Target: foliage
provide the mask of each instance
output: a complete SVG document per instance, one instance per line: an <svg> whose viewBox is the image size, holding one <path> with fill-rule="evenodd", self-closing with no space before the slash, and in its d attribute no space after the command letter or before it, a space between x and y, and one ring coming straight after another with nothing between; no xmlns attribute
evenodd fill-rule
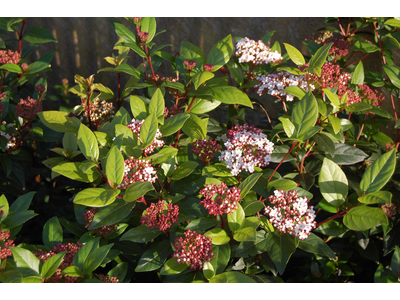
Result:
<svg viewBox="0 0 400 300"><path fill-rule="evenodd" d="M0 18L0 34L15 33L19 40L0 39L2 58L0 65L1 133L0 140L1 184L0 211L0 282L7 282L314 282L399 282L399 197L400 183L397 151L400 143L399 122L393 99L400 94L399 68L394 65L392 52L400 48L399 21L393 18L326 18L327 25L305 41L310 57L305 56L291 44L283 43L286 54L282 54L278 40L271 49L267 45L274 32L269 32L257 42L248 38L227 36L218 42L206 53L191 43L183 41L177 56L163 50L170 45L156 45L156 36L164 31L157 29L156 18L126 18L128 22L109 20L110 24L120 38L113 48L119 53L105 58L111 66L98 70L118 77L118 91L95 82L95 73L87 78L76 74L74 87L65 82L57 88L62 91L63 109L42 111L41 103L46 100L47 85L42 73L50 71L51 52L27 66L26 59L41 43L57 42L47 29L35 27L25 29L25 18ZM42 217L41 240L25 244L23 223ZM245 113L256 107L264 109L266 125L263 129L250 126ZM368 71L363 59L377 51L381 58L383 73ZM265 107L264 93L282 103L282 112L271 119ZM393 113L380 109L384 96L372 88L384 88L393 105ZM42 203L63 199L51 213L48 219L43 220ZM68 106L68 92L81 98L81 104L72 108ZM139 55L144 61L138 67L128 64L129 55ZM172 69L170 78L156 72L162 63ZM392 138L380 130L391 126L395 133ZM218 122L214 116L226 111L225 121ZM9 50L16 42L18 51Z"/></svg>

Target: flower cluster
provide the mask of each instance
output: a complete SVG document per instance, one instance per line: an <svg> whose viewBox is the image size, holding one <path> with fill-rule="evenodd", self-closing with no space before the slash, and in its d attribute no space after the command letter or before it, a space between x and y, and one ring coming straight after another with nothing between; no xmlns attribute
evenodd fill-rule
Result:
<svg viewBox="0 0 400 300"><path fill-rule="evenodd" d="M125 189L131 184L135 182L141 181L142 182L149 181L153 183L156 181L157 177L156 170L145 160L137 159L132 156L125 160L125 166L124 175L122 183L117 187L120 189Z"/></svg>
<svg viewBox="0 0 400 300"><path fill-rule="evenodd" d="M29 97L25 100L26 99L20 99L20 101L17 105L16 108L16 112L18 116L27 120L31 120L35 117L37 113L42 111L42 102L39 101L32 98L28 96Z"/></svg>
<svg viewBox="0 0 400 300"><path fill-rule="evenodd" d="M330 43L334 43L333 44L329 50L329 56L331 56L335 61L345 56L349 53L350 47L351 46L349 42L343 39L334 38L330 38L323 43L325 45Z"/></svg>
<svg viewBox="0 0 400 300"><path fill-rule="evenodd" d="M81 248L84 245L78 241L77 243L68 243L58 244L54 246L49 252L39 249L32 253L43 263L48 259L53 256L57 254L66 251L68 252L64 256L63 260L58 268L53 275L49 278L45 280L45 282L58 283L62 282L73 283L78 281L80 277L76 277L65 275L61 275L61 272L66 268L72 265L73 259L75 255Z"/></svg>
<svg viewBox="0 0 400 300"><path fill-rule="evenodd" d="M380 106L385 99L385 98L382 93L380 93L376 90L377 89L373 90L367 85L358 85L359 89L358 91L361 98L365 101L375 106Z"/></svg>
<svg viewBox="0 0 400 300"><path fill-rule="evenodd" d="M105 283L119 283L119 279L116 277L107 277L106 275L102 274L98 274L97 276L99 280Z"/></svg>
<svg viewBox="0 0 400 300"><path fill-rule="evenodd" d="M189 72L196 66L196 62L193 60L185 60L184 63L188 72Z"/></svg>
<svg viewBox="0 0 400 300"><path fill-rule="evenodd" d="M152 203L144 212L142 216L140 221L142 225L145 225L150 228L157 227L162 231L166 232L169 227L174 223L178 221L179 210L179 206L171 203L169 204L162 200L156 203Z"/></svg>
<svg viewBox="0 0 400 300"><path fill-rule="evenodd" d="M209 71L210 72L214 69L214 65L212 64L204 64L203 67L205 71Z"/></svg>
<svg viewBox="0 0 400 300"><path fill-rule="evenodd" d="M332 31L320 31L310 36L305 38L304 40L307 40L312 41L318 44L322 44L323 43L328 39L334 36Z"/></svg>
<svg viewBox="0 0 400 300"><path fill-rule="evenodd" d="M398 202L394 202L391 204L383 204L381 207L385 214L389 217L395 216L396 214L400 212L400 205L396 203Z"/></svg>
<svg viewBox="0 0 400 300"><path fill-rule="evenodd" d="M6 146L6 150L7 150L14 147L16 144L16 138L14 134L10 134L2 131L0 131L0 136L4 136L8 141ZM16 130L18 130L18 128L15 128L13 123L11 123L7 124L6 121L2 121L1 123L2 125L6 125L7 127L14 127L15 131Z"/></svg>
<svg viewBox="0 0 400 300"><path fill-rule="evenodd" d="M118 224L114 224L112 225L106 226L102 226L98 228L96 228L91 231L96 232L100 235L99 236L103 237L108 234L114 232L118 232ZM86 211L87 212L83 213L83 219L85 223L86 223L85 228L88 228L91 224L93 220L96 213L98 212L98 208L96 207L95 207L91 209Z"/></svg>
<svg viewBox="0 0 400 300"><path fill-rule="evenodd" d="M271 223L281 232L286 232L292 235L297 236L301 239L306 239L310 233L311 230L316 227L316 222L314 220L316 216L313 207L314 206L308 207L309 200L305 197L300 197L296 191L291 191L287 192L282 190L275 190L273 195L269 197L270 202L275 205L272 207L265 207L265 213L269 215Z"/></svg>
<svg viewBox="0 0 400 300"><path fill-rule="evenodd" d="M0 91L0 101L5 98L6 98L6 94L5 93Z"/></svg>
<svg viewBox="0 0 400 300"><path fill-rule="evenodd" d="M12 256L12 253L9 247L13 247L15 246L14 241L9 239L10 237L10 232L5 232L7 231L0 230L0 259L4 259L10 256Z"/></svg>
<svg viewBox="0 0 400 300"><path fill-rule="evenodd" d="M230 188L228 189L227 185L223 182L218 185L213 184L209 184L203 189L198 193L206 198L199 202L207 209L209 214L215 216L219 215L232 213L237 210L237 204L241 198L240 194L241 190L235 187Z"/></svg>
<svg viewBox="0 0 400 300"><path fill-rule="evenodd" d="M205 139L203 140L196 140L196 141L192 143L192 147L190 151L198 157L204 164L205 165L213 158L213 154L218 152L221 148L221 145L217 143L218 142L211 139Z"/></svg>
<svg viewBox="0 0 400 300"><path fill-rule="evenodd" d="M15 52L11 50L0 50L0 65L7 64L17 64L19 63L21 59L20 55L16 50Z"/></svg>
<svg viewBox="0 0 400 300"><path fill-rule="evenodd" d="M210 262L214 256L214 254L212 251L212 243L211 239L194 231L188 230L184 234L185 237L180 237L176 239L174 244L175 250L172 256L175 258L178 263L189 263L190 268L196 270L200 270L204 267L204 262Z"/></svg>
<svg viewBox="0 0 400 300"><path fill-rule="evenodd" d="M109 102L105 100L101 100L97 98L93 100L93 101L90 105L90 118L92 123L97 127L113 119L115 114L115 108L113 107L113 103ZM80 118L80 120L86 123L88 123L88 114L86 109ZM85 103L80 104L85 107Z"/></svg>
<svg viewBox="0 0 400 300"><path fill-rule="evenodd" d="M260 82L254 87L258 89L257 93L261 96L266 89L269 95L281 97L286 96L286 101L291 101L295 98L292 94L288 93L284 90L287 87L293 86L297 86L307 91L310 89L313 90L316 88L312 84L308 85L305 76L301 75L294 75L287 72L282 71L275 74L269 74L260 76L255 79Z"/></svg>
<svg viewBox="0 0 400 300"><path fill-rule="evenodd" d="M157 129L156 135L151 145L150 145L144 150L145 154L149 154L153 152L156 147L161 147L164 145L164 141L162 139L161 141L162 135L159 129ZM133 131L140 140L140 133L141 127L144 121L144 120L139 121L134 118L133 118L131 122L127 127Z"/></svg>
<svg viewBox="0 0 400 300"><path fill-rule="evenodd" d="M266 135L262 133L262 130L255 127L245 124L240 126L236 125L233 129L228 130L228 136L223 135L218 138L223 141L226 148L226 150L222 151L219 160L224 162L231 171L232 175L236 176L243 170L253 173L255 167L264 167L268 165L271 160L271 154L273 151L274 144L268 140Z"/></svg>
<svg viewBox="0 0 400 300"><path fill-rule="evenodd" d="M263 64L278 63L282 62L282 55L277 51L271 51L271 49L264 44L261 40L257 41L257 42L246 37L241 39L236 42L236 56L239 57L239 63L245 63L250 62L255 65Z"/></svg>

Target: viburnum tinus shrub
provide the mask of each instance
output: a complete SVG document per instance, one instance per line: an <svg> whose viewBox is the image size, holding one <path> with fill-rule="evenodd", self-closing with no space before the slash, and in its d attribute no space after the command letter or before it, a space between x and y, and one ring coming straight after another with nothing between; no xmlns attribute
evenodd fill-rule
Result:
<svg viewBox="0 0 400 300"><path fill-rule="evenodd" d="M383 133L380 126L399 127L394 98L390 95L393 111L389 112L380 108L384 102L383 87L396 97L398 93L398 70L390 58L398 45L398 20L391 18L326 19L327 23L336 22L339 29L331 33L333 26L321 29L319 36L307 38L304 42L311 56L307 58L293 46L284 43L284 54L278 40L269 48L272 31L257 41L249 37L226 36L205 53L193 44L183 41L177 56L164 51L170 45L156 45L158 31L155 18L148 17L109 22L120 38L113 47L118 53L104 59L111 65L100 70L118 78L116 92L95 81L95 75L75 77L75 84L68 91L81 99L81 105L70 109L69 113L57 111L38 111L40 121L50 130L63 134L62 140L52 151L59 155L42 161L51 170L54 177L71 181L68 192L74 206L75 219L55 216L46 222L42 233L44 245L30 247L7 247L7 261L0 276L1 281L29 281L32 275L22 272L23 256L36 262L29 266L37 281L90 282L97 280L111 282L348 282L397 282L399 269L399 175L397 151L400 139ZM265 114L267 127L259 128L247 119L244 108L254 108L253 104L260 106ZM383 74L366 70L362 61L372 52L381 53ZM271 98L282 103L282 112L271 117L266 108ZM128 55L139 55L144 62L138 66L128 64ZM171 71L172 76L161 75L157 70L164 63ZM227 110L226 122L221 123L212 117ZM370 41L358 34L360 30L374 34ZM73 236L72 241L64 241L64 230ZM54 265L49 272L44 272L50 261Z"/></svg>

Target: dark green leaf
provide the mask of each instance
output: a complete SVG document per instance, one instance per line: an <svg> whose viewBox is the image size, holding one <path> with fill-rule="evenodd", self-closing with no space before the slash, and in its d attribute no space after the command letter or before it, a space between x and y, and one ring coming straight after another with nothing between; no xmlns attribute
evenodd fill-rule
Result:
<svg viewBox="0 0 400 300"><path fill-rule="evenodd" d="M123 197L123 199L127 202L132 202L136 200L147 193L149 191L154 189L154 188L151 182L145 181L147 182L136 182L128 186Z"/></svg>
<svg viewBox="0 0 400 300"><path fill-rule="evenodd" d="M218 224L218 221L214 219L212 219L208 217L200 217L202 218L195 219L190 222L184 229L187 230L197 231L209 229L209 228Z"/></svg>
<svg viewBox="0 0 400 300"><path fill-rule="evenodd" d="M155 247L151 248L143 253L141 257L135 270L135 272L147 272L152 271L158 269L162 267L165 261L168 256L172 251L169 240L165 240L161 242Z"/></svg>
<svg viewBox="0 0 400 300"><path fill-rule="evenodd" d="M308 92L297 104L294 108L290 119L296 128L295 134L293 136L297 138L300 138L305 135L308 130L314 127L318 117L318 107L317 102L312 93Z"/></svg>
<svg viewBox="0 0 400 300"><path fill-rule="evenodd" d="M63 252L57 254L47 259L44 263L41 270L42 278L46 279L52 276L59 267L67 251L63 251Z"/></svg>
<svg viewBox="0 0 400 300"><path fill-rule="evenodd" d="M122 183L123 177L124 175L125 165L123 156L117 146L113 145L109 151L105 159L105 166L104 166L108 184L113 188L115 188Z"/></svg>
<svg viewBox="0 0 400 300"><path fill-rule="evenodd" d="M284 271L291 255L296 251L296 245L294 237L286 233L281 233L276 230L274 232L270 233L267 238L267 244L266 249L270 257L274 263L278 270L279 274L283 274Z"/></svg>
<svg viewBox="0 0 400 300"><path fill-rule="evenodd" d="M118 22L112 20L108 20L108 22L112 25L118 36L120 36L125 42L130 43L136 43L136 37L132 31L127 28L122 24Z"/></svg>
<svg viewBox="0 0 400 300"><path fill-rule="evenodd" d="M82 269L84 273L89 274L93 272L96 268L100 266L102 262L107 255L111 248L114 244L110 244L98 248L91 251L85 260L83 264L83 265Z"/></svg>
<svg viewBox="0 0 400 300"><path fill-rule="evenodd" d="M349 229L357 231L364 231L376 226L383 224L388 225L388 219L386 215L381 208L372 207L364 206L359 206L353 208L347 212L343 219L343 222Z"/></svg>
<svg viewBox="0 0 400 300"><path fill-rule="evenodd" d="M128 203L119 199L118 198L115 202L101 210L98 211L95 215L92 222L88 228L90 230L92 230L103 226L107 226L115 224L121 221L129 215L133 208L135 204L134 202Z"/></svg>
<svg viewBox="0 0 400 300"><path fill-rule="evenodd" d="M35 26L31 26L33 27L29 27L25 32L24 30L23 39L30 43L36 44L41 43L53 42L57 42L57 41L53 36L51 32L47 29Z"/></svg>
<svg viewBox="0 0 400 300"><path fill-rule="evenodd" d="M241 198L243 199L249 192L257 182L258 180L262 175L262 173L253 173L244 180L238 187L240 189L241 193Z"/></svg>
<svg viewBox="0 0 400 300"><path fill-rule="evenodd" d="M334 259L335 261L336 257L335 254L331 249L321 238L316 235L312 233L310 233L310 234L306 239L302 240L300 240L299 245L298 247L303 250L312 253L322 256L328 257Z"/></svg>
<svg viewBox="0 0 400 300"><path fill-rule="evenodd" d="M152 240L162 233L158 228L149 228L145 225L140 225L140 226L133 228L129 230L124 234L122 236L119 241L131 241L137 243L144 243L148 242Z"/></svg>
<svg viewBox="0 0 400 300"><path fill-rule="evenodd" d="M164 125L160 126L160 130L163 136L169 136L173 134L183 127L184 123L185 125L186 120L190 118L190 115L186 113L180 113L166 119Z"/></svg>
<svg viewBox="0 0 400 300"><path fill-rule="evenodd" d="M63 230L61 225L57 217L55 216L47 221L44 226L43 228L43 232L42 236L44 244L48 247L51 248L57 244L62 243L63 241Z"/></svg>

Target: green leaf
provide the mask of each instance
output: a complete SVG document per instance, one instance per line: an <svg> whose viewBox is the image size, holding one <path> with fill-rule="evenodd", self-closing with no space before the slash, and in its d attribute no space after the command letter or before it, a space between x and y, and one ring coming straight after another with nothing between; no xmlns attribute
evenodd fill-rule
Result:
<svg viewBox="0 0 400 300"><path fill-rule="evenodd" d="M385 72L394 86L395 86L398 88L400 88L400 71L394 66L386 65L382 65L383 68Z"/></svg>
<svg viewBox="0 0 400 300"><path fill-rule="evenodd" d="M392 256L391 262L391 266L392 272L396 275L398 275L398 272L400 272L400 249L398 245L395 245L395 249Z"/></svg>
<svg viewBox="0 0 400 300"><path fill-rule="evenodd" d="M217 245L223 245L229 242L230 240L229 236L227 235L226 231L220 228L214 228L204 233L204 235L212 239L212 244Z"/></svg>
<svg viewBox="0 0 400 300"><path fill-rule="evenodd" d="M172 180L179 180L188 176L200 165L197 162L193 161L186 161L177 168L173 173L171 177Z"/></svg>
<svg viewBox="0 0 400 300"><path fill-rule="evenodd" d="M227 177L231 177L232 175L231 171L229 170L225 164L221 163L216 163L212 165L208 165L203 168L202 173L203 176L210 176Z"/></svg>
<svg viewBox="0 0 400 300"><path fill-rule="evenodd" d="M45 245L50 248L53 248L55 245L63 242L63 230L61 225L57 217L55 216L47 221L44 226L43 231L42 238Z"/></svg>
<svg viewBox="0 0 400 300"><path fill-rule="evenodd" d="M231 256L231 250L229 244L225 244L220 246L214 245L212 247L212 251L214 254L214 256L211 262L212 265L216 275L224 271L228 264L230 260Z"/></svg>
<svg viewBox="0 0 400 300"><path fill-rule="evenodd" d="M372 109L373 107L373 106L367 103L363 102L359 102L346 106L346 110L350 112L360 112Z"/></svg>
<svg viewBox="0 0 400 300"><path fill-rule="evenodd" d="M2 221L2 225L3 224L8 228L14 228L21 225L22 224L29 220L38 215L31 210L27 210L29 211L20 211L13 213L9 213L9 214L6 219Z"/></svg>
<svg viewBox="0 0 400 300"><path fill-rule="evenodd" d="M267 45L267 44L273 35L276 31L277 30L273 30L269 32L262 37L262 39L261 39L264 44Z"/></svg>
<svg viewBox="0 0 400 300"><path fill-rule="evenodd" d="M88 173L84 173L80 167L83 164L80 162L62 162L62 163L52 168L52 171L56 172L62 175L71 179L80 181L88 183L93 182L97 177L98 179L98 175L93 173L92 174Z"/></svg>
<svg viewBox="0 0 400 300"><path fill-rule="evenodd" d="M128 186L123 197L123 199L127 202L132 202L136 200L147 193L149 191L154 189L154 188L151 182L145 181L147 182L136 182Z"/></svg>
<svg viewBox="0 0 400 300"><path fill-rule="evenodd" d="M283 126L283 128L287 137L290 138L292 137L295 131L295 127L293 123L291 122L289 118L283 117L279 117L278 119L280 120Z"/></svg>
<svg viewBox="0 0 400 300"><path fill-rule="evenodd" d="M200 218L192 220L184 229L184 230L188 230L197 231L209 229L209 228L218 224L218 221L214 219L212 219L208 217L200 217Z"/></svg>
<svg viewBox="0 0 400 300"><path fill-rule="evenodd" d="M52 276L59 267L67 251L63 251L63 252L57 254L47 259L44 263L41 270L42 278L46 279Z"/></svg>
<svg viewBox="0 0 400 300"><path fill-rule="evenodd" d="M32 26L25 30L23 34L23 39L30 43L37 44L42 43L53 42L57 42L57 41L53 36L51 32L47 29L35 26Z"/></svg>
<svg viewBox="0 0 400 300"><path fill-rule="evenodd" d="M236 232L233 236L234 239L239 242L247 242L256 241L257 234L256 229L255 229L252 227L246 227L236 231Z"/></svg>
<svg viewBox="0 0 400 300"><path fill-rule="evenodd" d="M387 204L391 204L392 194L388 191L376 191L358 198L358 201L362 203L369 204L380 204L382 203Z"/></svg>
<svg viewBox="0 0 400 300"><path fill-rule="evenodd" d="M25 74L32 74L37 73L44 70L49 67L50 67L49 63L45 61L37 61L29 65L27 69L25 70Z"/></svg>
<svg viewBox="0 0 400 300"><path fill-rule="evenodd" d="M352 76L351 83L351 84L362 85L364 82L364 69L362 61L360 61L357 65Z"/></svg>
<svg viewBox="0 0 400 300"><path fill-rule="evenodd" d="M353 165L360 162L364 160L364 159L369 156L361 150L352 146L345 144L335 143L335 157L327 156L338 165Z"/></svg>
<svg viewBox="0 0 400 300"><path fill-rule="evenodd" d="M140 71L139 71L133 67L125 63L122 64L114 68L113 71L120 72L122 72L133 76L138 79L140 79ZM131 97L135 97L133 96L131 95Z"/></svg>
<svg viewBox="0 0 400 300"><path fill-rule="evenodd" d="M92 230L103 226L107 226L112 225L118 223L128 216L132 210L136 203L127 203L118 198L115 202L100 210L94 216L93 220L87 230Z"/></svg>
<svg viewBox="0 0 400 300"><path fill-rule="evenodd" d="M360 51L366 53L370 53L378 51L380 51L380 48L377 46L371 43L360 41L355 41L355 42L352 48L351 47L351 51Z"/></svg>
<svg viewBox="0 0 400 300"><path fill-rule="evenodd" d="M85 206L94 207L101 207L109 205L114 202L117 196L121 191L118 189L91 188L87 188L77 193L73 201L76 204L80 204Z"/></svg>
<svg viewBox="0 0 400 300"><path fill-rule="evenodd" d="M149 114L154 114L157 118L158 122L162 125L164 124L164 115L165 101L160 89L158 88L157 88L152 97L149 104Z"/></svg>
<svg viewBox="0 0 400 300"><path fill-rule="evenodd" d="M326 135L321 133L318 133L313 136L313 139L316 143L316 147L317 147L322 150L327 152L332 156L334 157L335 155L335 144L332 140L331 138ZM340 120L339 122L339 127L340 125Z"/></svg>
<svg viewBox="0 0 400 300"><path fill-rule="evenodd" d="M311 58L309 62L309 66L313 71L313 73L318 74L316 75L321 76L321 68L325 62L328 55L330 49L333 44L334 43L330 43L325 45L318 49L314 55Z"/></svg>
<svg viewBox="0 0 400 300"><path fill-rule="evenodd" d="M169 258L171 259L167 260L163 266L160 271L160 275L168 276L171 275L179 274L185 270L189 267L189 263L178 263L176 260L176 258Z"/></svg>
<svg viewBox="0 0 400 300"><path fill-rule="evenodd" d="M230 213L227 214L227 219L229 227L232 232L235 232L243 228L245 219L245 214L243 209L239 202L238 204L237 202L237 208L234 212Z"/></svg>
<svg viewBox="0 0 400 300"><path fill-rule="evenodd" d="M253 106L250 99L249 98L246 93L235 87L231 86L217 86L213 87L209 87L208 89L211 93L213 98L223 103L230 104L238 104L249 107L253 109Z"/></svg>
<svg viewBox="0 0 400 300"><path fill-rule="evenodd" d="M9 212L9 205L6 197L4 194L0 196L0 210L4 211L3 212L1 215L0 222L4 220L7 216Z"/></svg>
<svg viewBox="0 0 400 300"><path fill-rule="evenodd" d="M257 283L253 279L246 275L240 272L237 272L231 271L229 272L225 272L215 276L208 281L211 283L220 283L224 282L231 283Z"/></svg>
<svg viewBox="0 0 400 300"><path fill-rule="evenodd" d="M204 64L206 60L203 52L201 49L187 41L182 41L181 44L180 48L179 55L183 60L194 60L196 63L196 67L199 67Z"/></svg>
<svg viewBox="0 0 400 300"><path fill-rule="evenodd" d="M137 120L141 120L145 119L148 115L147 109L145 104L142 99L137 96L131 95L130 98L130 107L133 115Z"/></svg>
<svg viewBox="0 0 400 300"><path fill-rule="evenodd" d="M0 282L5 283L22 283L23 279L23 276L19 271L15 270L10 270L6 271L3 271L0 275Z"/></svg>
<svg viewBox="0 0 400 300"><path fill-rule="evenodd" d="M326 89L323 89L323 90L325 94L329 99L332 103L333 105L339 108L340 106L340 100L338 96L339 95L333 94L330 90Z"/></svg>
<svg viewBox="0 0 400 300"><path fill-rule="evenodd" d="M155 247L151 248L144 252L140 259L136 268L135 267L135 272L147 272L151 271L156 270L162 267L165 261L168 256L172 251L169 240L165 240L161 242Z"/></svg>
<svg viewBox="0 0 400 300"><path fill-rule="evenodd" d="M42 123L51 129L58 132L63 132L77 133L80 127L81 122L75 117L68 117L68 112L56 111L45 111L37 113Z"/></svg>
<svg viewBox="0 0 400 300"><path fill-rule="evenodd" d="M295 64L299 66L303 66L305 64L305 60L304 57L301 52L291 45L286 43L284 43L285 48L290 58Z"/></svg>
<svg viewBox="0 0 400 300"><path fill-rule="evenodd" d="M300 99L302 99L306 94L306 93L302 88L295 86L289 86L284 89L285 91L286 92L295 96Z"/></svg>
<svg viewBox="0 0 400 300"><path fill-rule="evenodd" d="M211 262L205 261L203 267L203 274L206 279L209 280L215 275L215 271L213 265L212 266Z"/></svg>
<svg viewBox="0 0 400 300"><path fill-rule="evenodd" d="M288 191L293 189L297 187L297 183L291 180L287 179L279 179L277 180L276 180L269 182L267 187L269 191L274 190L281 190Z"/></svg>
<svg viewBox="0 0 400 300"><path fill-rule="evenodd" d="M169 136L175 133L184 126L185 122L190 118L190 114L184 113L180 113L166 119L164 125L160 126L160 130L163 136Z"/></svg>
<svg viewBox="0 0 400 300"><path fill-rule="evenodd" d="M123 25L123 24L120 23L112 20L108 20L108 22L112 25L118 36L120 36L125 42L130 43L136 43L136 37L134 33Z"/></svg>
<svg viewBox="0 0 400 300"><path fill-rule="evenodd" d="M140 136L140 138L143 143L143 147L145 148L152 144L157 132L158 126L158 120L155 114L153 113L148 116L143 123L141 127Z"/></svg>
<svg viewBox="0 0 400 300"><path fill-rule="evenodd" d="M39 273L40 260L30 251L26 249L22 248L14 247L9 247L13 255L14 260L17 267L22 268L28 268L33 270L37 273Z"/></svg>
<svg viewBox="0 0 400 300"><path fill-rule="evenodd" d="M21 67L15 64L4 64L0 66L0 71L1 69L6 70L13 73L21 74L23 73Z"/></svg>
<svg viewBox="0 0 400 300"><path fill-rule="evenodd" d="M214 77L214 75L212 72L206 71L200 71L195 74L192 79L193 85L194 83L195 90L197 90L199 86L200 86L205 82L210 79Z"/></svg>
<svg viewBox="0 0 400 300"><path fill-rule="evenodd" d="M79 277L83 276L82 272L80 270L77 266L73 265L64 269L61 273L61 275L66 275L75 277Z"/></svg>
<svg viewBox="0 0 400 300"><path fill-rule="evenodd" d="M360 189L365 193L370 193L378 191L389 181L393 174L396 166L396 149L394 149L386 153L381 156L368 167L362 177L360 184Z"/></svg>
<svg viewBox="0 0 400 300"><path fill-rule="evenodd" d="M118 187L117 186L121 184L123 179L125 167L124 158L117 146L113 145L109 151L105 159L105 166L104 166L108 184L114 189Z"/></svg>
<svg viewBox="0 0 400 300"><path fill-rule="evenodd" d="M247 195L257 182L258 180L262 175L262 173L253 173L244 180L238 187L239 190L240 188L241 194L241 198L243 199Z"/></svg>
<svg viewBox="0 0 400 300"><path fill-rule="evenodd" d="M384 24L387 25L395 27L400 28L400 20L393 18L386 20Z"/></svg>
<svg viewBox="0 0 400 300"><path fill-rule="evenodd" d="M308 130L314 127L316 122L318 118L318 105L316 100L311 92L307 92L307 93L297 104L294 108L290 119L294 125L296 129L295 134L293 134L293 137L300 138L305 135Z"/></svg>
<svg viewBox="0 0 400 300"><path fill-rule="evenodd" d="M296 245L294 237L286 233L282 233L276 230L274 232L270 233L267 238L267 244L266 249L271 259L274 263L279 273L279 274L283 274L290 257L296 250Z"/></svg>
<svg viewBox="0 0 400 300"><path fill-rule="evenodd" d="M339 118L332 115L330 115L329 114L328 119L331 124L335 134L338 134L340 132L341 126L341 122Z"/></svg>
<svg viewBox="0 0 400 300"><path fill-rule="evenodd" d="M185 122L182 127L182 131L192 139L192 141L205 139L205 138L207 134L207 127L203 122L203 120L207 120L208 123L208 119L201 119L197 116L193 114L190 114L190 118L188 118Z"/></svg>
<svg viewBox="0 0 400 300"><path fill-rule="evenodd" d="M120 239L120 241L131 241L137 243L144 243L148 242L152 240L162 233L157 227L151 228L149 228L145 225L141 225L127 231Z"/></svg>
<svg viewBox="0 0 400 300"><path fill-rule="evenodd" d="M214 72L218 70L224 65L228 62L232 54L233 48L232 38L230 34L229 35L218 42L213 46L208 54L207 59L207 64L213 64L215 69L211 70Z"/></svg>
<svg viewBox="0 0 400 300"><path fill-rule="evenodd" d="M83 266L85 262L88 257L94 250L99 248L99 245L100 237L98 237L93 239L93 238L88 240L78 251L75 255L73 259L72 264L78 268L79 273L83 273Z"/></svg>
<svg viewBox="0 0 400 300"><path fill-rule="evenodd" d="M100 266L107 255L111 248L114 244L110 244L97 248L90 252L90 253L84 261L82 269L84 273L89 274L93 272L96 268Z"/></svg>
<svg viewBox="0 0 400 300"><path fill-rule="evenodd" d="M77 141L79 148L84 156L89 160L96 161L98 160L99 156L99 149L97 139L95 135L88 127L83 124L81 124L78 131Z"/></svg>
<svg viewBox="0 0 400 300"><path fill-rule="evenodd" d="M143 17L140 23L141 28L139 29L144 32L148 32L149 34L147 41L149 44L154 37L156 33L156 21L155 17Z"/></svg>
<svg viewBox="0 0 400 300"><path fill-rule="evenodd" d="M345 226L352 230L359 231L364 231L376 226L383 224L386 225L388 224L388 219L386 215L381 208L372 207L364 206L359 206L353 208L347 212L343 219L343 222Z"/></svg>
<svg viewBox="0 0 400 300"><path fill-rule="evenodd" d="M302 250L322 256L328 257L334 260L336 259L336 258L335 254L327 244L319 237L313 233L309 233L311 234L306 238L308 239L301 240L300 239L298 248L302 249Z"/></svg>
<svg viewBox="0 0 400 300"><path fill-rule="evenodd" d="M319 185L321 193L325 200L332 205L338 207L345 202L347 196L348 190L348 182L346 176L339 166L334 162L326 158L324 158L319 177Z"/></svg>

